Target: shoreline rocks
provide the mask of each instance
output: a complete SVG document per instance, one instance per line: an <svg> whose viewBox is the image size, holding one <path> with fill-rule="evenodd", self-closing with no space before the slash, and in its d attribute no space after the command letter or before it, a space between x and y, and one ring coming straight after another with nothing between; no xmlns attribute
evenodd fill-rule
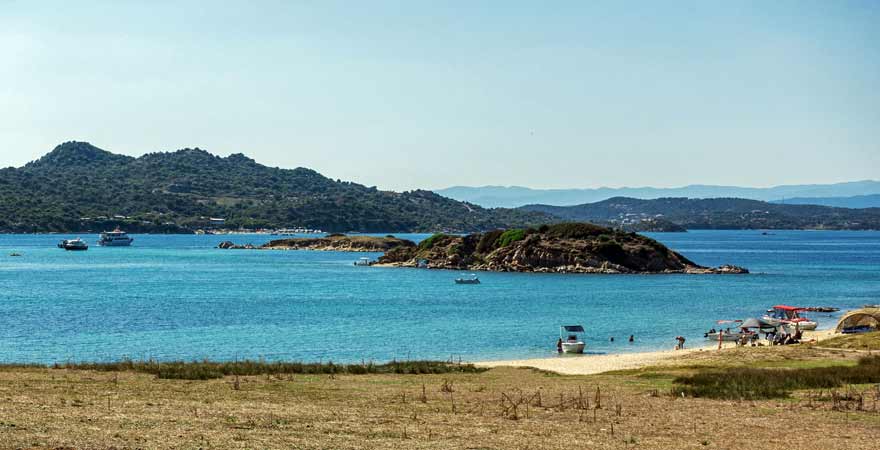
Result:
<svg viewBox="0 0 880 450"><path fill-rule="evenodd" d="M437 234L421 242L418 246L392 249L379 258L378 266L395 267L420 267L455 270L507 272L619 274L743 274L749 272L745 268L729 265L713 268L701 266L649 237L584 223L563 223L525 230L500 230L463 236Z"/></svg>
<svg viewBox="0 0 880 450"><path fill-rule="evenodd" d="M404 248L415 247L416 244L408 240L400 239L390 235L384 237L366 236L350 236L339 234L334 234L323 237L307 238L290 238L273 240L261 246L257 247L251 244L243 245L237 245L229 241L225 241L218 245L218 249L250 249L273 250L304 250L327 251L364 252L385 252L394 248Z"/></svg>
<svg viewBox="0 0 880 450"><path fill-rule="evenodd" d="M389 235L384 237L334 234L323 237L277 239L258 247L251 245L236 245L228 240L217 246L222 249L299 250L362 252L380 252L384 253L374 265L378 267L401 267L477 271L539 273L618 274L748 274L748 269L727 264L716 268L700 266L655 240L639 234L611 229L587 223L562 223L531 229L498 230L462 236L458 235L435 234L418 244Z"/></svg>

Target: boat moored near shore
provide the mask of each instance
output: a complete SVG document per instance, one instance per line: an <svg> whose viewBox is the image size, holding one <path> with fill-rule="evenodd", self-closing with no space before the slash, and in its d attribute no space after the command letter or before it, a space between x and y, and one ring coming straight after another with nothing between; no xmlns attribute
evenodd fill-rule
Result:
<svg viewBox="0 0 880 450"><path fill-rule="evenodd" d="M817 329L818 323L815 321L803 316L801 313L808 310L808 308L783 305L776 305L769 309L762 319L775 325L786 326L792 329L797 328L801 330L811 331Z"/></svg>
<svg viewBox="0 0 880 450"><path fill-rule="evenodd" d="M479 284L481 283L479 279L475 274L471 274L469 278L463 278L465 277L455 279L455 283L458 284Z"/></svg>
<svg viewBox="0 0 880 450"><path fill-rule="evenodd" d="M130 237L123 231L117 228L114 231L101 233L98 245L103 246L130 246L134 239Z"/></svg>
<svg viewBox="0 0 880 450"><path fill-rule="evenodd" d="M582 325L565 325L560 327L560 337L557 343L557 351L560 353L569 353L582 354L585 348L585 344L583 340L583 335L585 331Z"/></svg>

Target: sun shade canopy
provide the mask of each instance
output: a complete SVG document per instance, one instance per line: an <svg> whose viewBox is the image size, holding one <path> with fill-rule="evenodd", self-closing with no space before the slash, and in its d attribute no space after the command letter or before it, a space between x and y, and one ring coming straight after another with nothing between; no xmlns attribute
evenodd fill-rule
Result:
<svg viewBox="0 0 880 450"><path fill-rule="evenodd" d="M772 307L775 309L787 311L804 311L808 308L801 307L797 307L786 305L776 305Z"/></svg>
<svg viewBox="0 0 880 450"><path fill-rule="evenodd" d="M584 332L584 328L580 325L569 325L567 326L563 326L564 330L567 332Z"/></svg>

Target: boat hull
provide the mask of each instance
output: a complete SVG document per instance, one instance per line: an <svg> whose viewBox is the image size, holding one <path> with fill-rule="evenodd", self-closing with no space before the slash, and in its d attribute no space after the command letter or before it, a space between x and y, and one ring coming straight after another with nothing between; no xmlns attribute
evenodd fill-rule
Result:
<svg viewBox="0 0 880 450"><path fill-rule="evenodd" d="M584 352L585 344L584 342L562 342L562 353L570 353L581 354Z"/></svg>
<svg viewBox="0 0 880 450"><path fill-rule="evenodd" d="M102 241L98 241L98 245L106 247L116 247L129 246L133 243L133 239L126 240L120 240Z"/></svg>
<svg viewBox="0 0 880 450"><path fill-rule="evenodd" d="M735 342L740 340L745 334L737 333L721 333L721 340L727 342ZM718 341L719 337L719 333L707 333L706 339L710 341Z"/></svg>

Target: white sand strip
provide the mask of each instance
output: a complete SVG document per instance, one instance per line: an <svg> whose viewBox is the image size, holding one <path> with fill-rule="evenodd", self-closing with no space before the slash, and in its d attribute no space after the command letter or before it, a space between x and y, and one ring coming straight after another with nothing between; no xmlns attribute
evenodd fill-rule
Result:
<svg viewBox="0 0 880 450"><path fill-rule="evenodd" d="M479 367L499 367L503 366L516 367L531 367L568 375L587 375L619 370L635 369L655 365L661 365L675 359L678 356L701 351L715 351L718 343L711 343L707 342L698 347L679 350L665 350L650 352L612 354L598 355L562 355L554 357L517 360L490 361L473 363ZM817 339L821 341L832 336L834 330L820 330L811 332L804 332L804 340ZM723 347L727 348L734 347L735 344L726 342Z"/></svg>

